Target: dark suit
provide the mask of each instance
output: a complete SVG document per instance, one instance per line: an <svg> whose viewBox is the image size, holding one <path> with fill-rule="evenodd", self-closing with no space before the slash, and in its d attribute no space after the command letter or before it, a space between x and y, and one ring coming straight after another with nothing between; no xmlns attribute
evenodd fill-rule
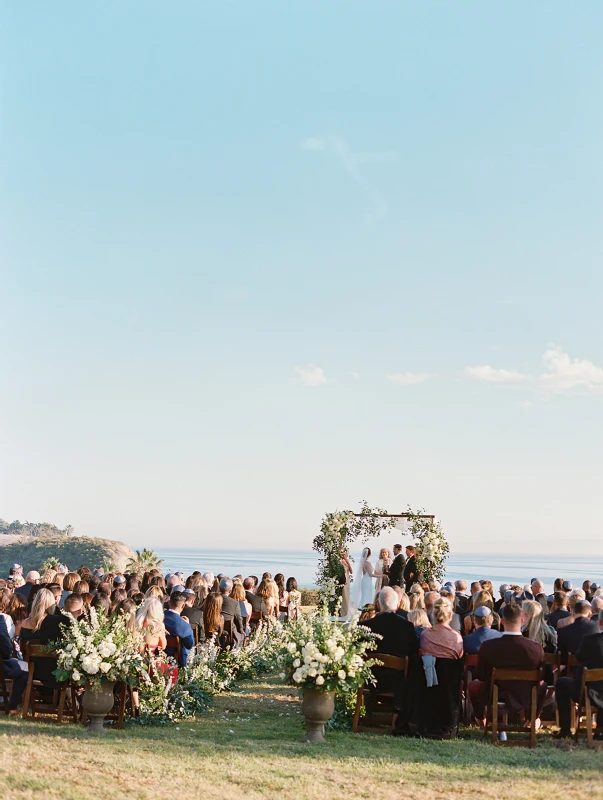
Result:
<svg viewBox="0 0 603 800"><path fill-rule="evenodd" d="M409 669L411 660L414 661L418 655L419 643L412 624L395 613L387 612L382 612L373 617L360 623L375 633L380 634L383 638L377 641L377 652L398 657L409 657ZM375 667L373 671L377 681L376 691L394 692L394 708L399 711L403 705L406 685L403 674L389 668Z"/></svg>
<svg viewBox="0 0 603 800"><path fill-rule="evenodd" d="M409 592L410 588L416 581L416 559L414 555L407 560L403 570L403 577L405 584L406 591Z"/></svg>
<svg viewBox="0 0 603 800"><path fill-rule="evenodd" d="M534 600L540 604L542 608L545 615L548 613L548 596L543 592L535 595Z"/></svg>
<svg viewBox="0 0 603 800"><path fill-rule="evenodd" d="M230 596L222 594L222 599L223 603L222 608L222 615L225 621L232 620L233 624L233 634L236 641L240 641L244 635L244 624L243 624L239 602L231 598Z"/></svg>
<svg viewBox="0 0 603 800"><path fill-rule="evenodd" d="M493 668L523 670L533 670L541 668L544 662L544 650L540 644L521 635L504 634L498 638L490 639L482 643L478 655L478 663L476 669L476 680L469 685L477 717L483 717L488 699ZM500 700L504 701L510 711L516 711L529 708L531 700L531 687L523 682L509 682L506 686L503 681L500 685ZM546 691L546 687L543 682L540 689Z"/></svg>
<svg viewBox="0 0 603 800"><path fill-rule="evenodd" d="M13 645L8 633L5 619L0 616L0 658L2 662L2 669L5 677L12 680L12 688L9 703L9 710L17 709L27 685L28 673L21 668L17 659L13 657Z"/></svg>
<svg viewBox="0 0 603 800"><path fill-rule="evenodd" d="M581 644L585 636L598 633L599 629L598 624L584 617L580 616L575 619L573 623L558 629L557 633L558 639L558 647L562 659L562 663L567 660L568 653L577 654Z"/></svg>
<svg viewBox="0 0 603 800"><path fill-rule="evenodd" d="M395 557L389 569L388 577L389 577L389 586L401 586L403 582L403 571L406 563L406 559L402 553L398 553Z"/></svg>
<svg viewBox="0 0 603 800"><path fill-rule="evenodd" d="M179 613L171 609L164 611L164 622L168 636L178 636L180 639L180 666L184 667L186 665L190 651L194 646L194 639L191 627L188 622L182 619ZM175 652L174 648L166 647L166 655L174 657Z"/></svg>
<svg viewBox="0 0 603 800"><path fill-rule="evenodd" d="M555 694L557 702L561 732L565 734L570 732L571 712L571 700L579 703L583 668L592 669L603 668L603 632L584 635L577 654L581 667L575 669L573 678L563 677L558 679L555 690ZM603 700L603 683L598 682L589 686L592 698L593 689L596 694L595 701L598 707ZM561 629L560 634L566 629ZM573 627L574 623L567 628Z"/></svg>
<svg viewBox="0 0 603 800"><path fill-rule="evenodd" d="M572 614L565 608L559 608L554 610L547 616L546 620L549 625L557 631L557 626L560 620L566 618Z"/></svg>
<svg viewBox="0 0 603 800"><path fill-rule="evenodd" d="M34 584L28 583L26 582L25 584L19 587L14 590L15 594L22 596L28 602L29 595Z"/></svg>
<svg viewBox="0 0 603 800"><path fill-rule="evenodd" d="M457 591L455 594L454 610L457 614L462 615L466 614L469 598L468 596L461 592Z"/></svg>
<svg viewBox="0 0 603 800"><path fill-rule="evenodd" d="M203 616L203 609L186 605L185 606L180 616L186 616L193 631L198 630L198 640L202 642L205 638Z"/></svg>
<svg viewBox="0 0 603 800"><path fill-rule="evenodd" d="M251 592L246 591L246 599L250 604L252 608L252 613L260 614L262 620L267 620L269 616L268 610L263 597L261 597Z"/></svg>

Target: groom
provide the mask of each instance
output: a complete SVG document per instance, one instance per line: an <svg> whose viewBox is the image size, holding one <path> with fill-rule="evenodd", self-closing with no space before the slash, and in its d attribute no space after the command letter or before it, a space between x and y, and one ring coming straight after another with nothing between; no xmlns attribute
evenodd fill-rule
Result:
<svg viewBox="0 0 603 800"><path fill-rule="evenodd" d="M403 572L406 561L402 552L402 545L396 543L393 547L394 559L389 569L388 577L389 577L389 586L401 586L403 581Z"/></svg>

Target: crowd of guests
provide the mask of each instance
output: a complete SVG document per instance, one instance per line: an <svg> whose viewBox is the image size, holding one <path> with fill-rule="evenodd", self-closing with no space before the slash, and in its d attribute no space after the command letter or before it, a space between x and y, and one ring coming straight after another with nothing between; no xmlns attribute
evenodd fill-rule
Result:
<svg viewBox="0 0 603 800"><path fill-rule="evenodd" d="M538 690L538 727L543 713L554 718L557 708L560 728L557 738L570 737L571 704L579 701L582 668L603 668L603 591L597 583L586 580L579 589L560 577L556 580L551 594L547 594L542 580L534 579L527 585L503 584L495 591L490 580L474 581L469 588L463 579L452 583L405 581L405 570L394 571L390 569L372 603L362 609L360 622L382 636L378 643L378 652L409 658L410 671L407 680L386 669L377 670L380 687L394 692L397 717L394 733L418 733L443 739L456 735L459 719L465 655L477 656L477 665L471 670L472 678L464 689L468 693L476 723L485 726L493 669L543 670L543 679ZM516 718L529 713L530 689L519 682L502 688L501 697L508 713ZM552 667L545 665L545 654L558 654L562 666L554 691L546 688L552 681ZM591 687L591 698L603 719L603 684ZM568 669L570 655L577 657L578 665ZM383 550L379 556L382 563L389 560Z"/></svg>
<svg viewBox="0 0 603 800"><path fill-rule="evenodd" d="M13 564L6 579L0 580L0 658L3 675L13 681L7 710L10 715L17 714L27 680L28 668L24 656L28 641L33 641L43 645L60 641L66 613L75 618L90 617L92 608L101 617L124 615L132 627L136 626L142 630L141 648L150 653L162 651L169 657L176 658L180 667L185 666L191 652L197 644L211 640L221 647L241 647L252 630L261 622L269 624L273 618L297 618L301 603L301 595L294 577L285 578L283 574L242 577L196 571L186 578L182 572L165 575L158 569L151 569L143 574L95 571L82 567L72 572L62 565L44 572L30 571L24 577L21 565ZM50 674L47 683L53 685Z"/></svg>

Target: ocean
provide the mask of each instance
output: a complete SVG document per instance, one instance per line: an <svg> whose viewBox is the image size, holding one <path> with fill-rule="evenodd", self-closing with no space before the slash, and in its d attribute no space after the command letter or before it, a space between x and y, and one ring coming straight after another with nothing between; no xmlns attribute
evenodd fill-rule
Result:
<svg viewBox="0 0 603 800"><path fill-rule="evenodd" d="M547 591L552 591L553 580L558 577L569 580L578 588L586 578L603 586L603 556L541 555L518 555L489 553L485 554L451 553L446 565L446 577L451 580L463 578L468 581L490 579L495 586L504 582L524 584L537 577L544 581ZM164 560L163 569L172 571L181 570L188 576L193 570L220 572L230 575L237 574L261 576L264 571L275 573L282 572L286 578L294 575L300 587L312 588L316 585L317 554L311 550L290 550L272 549L247 551L243 550L221 549L167 548L155 548L155 552ZM356 560L360 555L360 551L351 554Z"/></svg>

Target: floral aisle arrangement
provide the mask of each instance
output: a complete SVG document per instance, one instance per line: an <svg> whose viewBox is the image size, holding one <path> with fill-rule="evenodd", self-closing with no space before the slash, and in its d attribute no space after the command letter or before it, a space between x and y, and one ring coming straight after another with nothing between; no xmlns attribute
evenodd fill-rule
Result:
<svg viewBox="0 0 603 800"><path fill-rule="evenodd" d="M140 641L138 632L128 629L128 620L122 616L116 616L106 619L98 616L94 608L90 608L90 619L76 619L70 616L64 627L65 633L64 638L54 648L58 658L57 668L53 673L59 681L71 681L77 685L97 689L103 681L112 683L119 681L132 685L138 684L143 667L143 660L139 650Z"/></svg>
<svg viewBox="0 0 603 800"><path fill-rule="evenodd" d="M341 559L342 553L348 554L351 543L360 538L364 542L372 538L376 538L395 527L396 520L388 515L383 509L372 508L364 501L358 514L350 510L328 513L322 521L320 534L313 540L313 549L320 554L316 579L320 590L320 602L327 605L331 613L334 612L341 595L344 574Z"/></svg>
<svg viewBox="0 0 603 800"><path fill-rule="evenodd" d="M324 742L324 726L334 712L334 697L336 692L343 697L343 706L347 705L347 700L364 682L373 682L372 668L379 660L365 658L367 653L376 647L376 635L357 623L357 617L344 625L330 619L328 608L324 606L316 614L303 616L297 621L289 624L283 629L282 648L277 659L281 679L299 687L303 695L302 712L306 718L307 735L305 741Z"/></svg>
<svg viewBox="0 0 603 800"><path fill-rule="evenodd" d="M410 524L409 532L413 538L417 550L416 555L417 572L425 580L435 579L441 582L445 575L445 563L449 553L449 545L443 533L440 522L433 518L422 516L423 511L413 512L409 507L408 514L408 520Z"/></svg>

